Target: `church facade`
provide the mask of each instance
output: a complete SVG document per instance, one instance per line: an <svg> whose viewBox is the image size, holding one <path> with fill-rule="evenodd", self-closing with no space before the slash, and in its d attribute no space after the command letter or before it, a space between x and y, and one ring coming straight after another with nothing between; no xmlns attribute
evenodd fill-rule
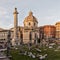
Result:
<svg viewBox="0 0 60 60"><path fill-rule="evenodd" d="M34 43L37 44L37 40L39 38L39 28L38 28L38 22L37 19L33 16L33 12L31 10L28 15L24 20L23 24L25 25L22 27L21 26L18 26L17 22L18 23L17 21L15 21L15 20L18 20L17 14L16 16L14 16L14 26L15 26L14 28L11 29L11 31L15 31L15 33L13 33L15 35L15 37L18 36L18 38L16 40L18 39L19 41L18 41L18 44L22 44L23 43L23 44L27 44L27 43ZM14 42L15 41L14 37L12 38L12 45L16 44ZM16 11L15 11L15 14L16 14ZM16 19L17 16L17 19ZM17 28L17 31L16 31ZM15 24L16 24L16 25ZM16 28L15 27L16 27ZM15 29L14 28L15 28ZM16 33L17 33L17 34ZM14 40L14 41L13 41ZM13 43L14 43L14 44Z"/></svg>

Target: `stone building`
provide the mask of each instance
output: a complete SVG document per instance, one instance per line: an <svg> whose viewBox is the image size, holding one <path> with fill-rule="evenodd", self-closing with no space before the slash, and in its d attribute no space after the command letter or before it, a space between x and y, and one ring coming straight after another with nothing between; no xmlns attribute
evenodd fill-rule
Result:
<svg viewBox="0 0 60 60"><path fill-rule="evenodd" d="M56 30L56 38L59 39L60 39L60 22L58 22L55 24Z"/></svg>
<svg viewBox="0 0 60 60"><path fill-rule="evenodd" d="M38 42L34 39L39 38L39 34L38 23L37 19L33 16L33 12L30 11L29 14L25 19L23 23L24 23L23 36L23 42L26 43L31 43L29 42L34 43L35 42L36 43Z"/></svg>
<svg viewBox="0 0 60 60"><path fill-rule="evenodd" d="M55 26L51 25L45 25L44 28L44 34L45 38L55 38L55 34L56 34L55 31L56 33L56 29Z"/></svg>
<svg viewBox="0 0 60 60"><path fill-rule="evenodd" d="M0 49L3 45L3 47L6 47L7 41L8 32L9 30L4 29L0 28ZM13 33L12 35L13 31L9 31L11 32L11 37L10 37L12 41Z"/></svg>
<svg viewBox="0 0 60 60"><path fill-rule="evenodd" d="M14 45L16 40L18 44L22 44L22 43L27 44L27 43L34 43L37 44L38 43L38 38L39 38L39 28L38 28L38 21L37 21L36 17L33 16L33 12L31 11L29 12L28 16L24 19L24 22L23 22L24 23L24 26L18 26L17 21L15 21L15 20L18 20L18 16L17 15L14 15L14 27L10 29L10 31L13 31L13 34L12 35L13 37L12 37L12 45ZM14 12L15 12L14 14L18 14L16 13L17 11L15 10ZM16 39L16 38L18 38ZM17 39L19 39L17 40ZM16 18L17 18L17 19Z"/></svg>
<svg viewBox="0 0 60 60"><path fill-rule="evenodd" d="M55 38L56 33L56 29L55 26L51 25L47 25L39 27L40 38L43 39L51 39Z"/></svg>

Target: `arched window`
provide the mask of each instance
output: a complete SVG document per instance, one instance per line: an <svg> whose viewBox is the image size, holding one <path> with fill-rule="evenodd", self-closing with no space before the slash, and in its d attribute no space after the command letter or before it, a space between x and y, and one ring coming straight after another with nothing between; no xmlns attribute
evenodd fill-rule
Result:
<svg viewBox="0 0 60 60"><path fill-rule="evenodd" d="M29 23L29 27L31 25L30 21Z"/></svg>

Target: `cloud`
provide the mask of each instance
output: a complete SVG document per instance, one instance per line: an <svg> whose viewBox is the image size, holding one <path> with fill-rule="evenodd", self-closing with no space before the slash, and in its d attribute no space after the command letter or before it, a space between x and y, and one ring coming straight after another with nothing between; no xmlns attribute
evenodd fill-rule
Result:
<svg viewBox="0 0 60 60"><path fill-rule="evenodd" d="M41 19L47 20L51 20L57 17L58 16L46 16Z"/></svg>
<svg viewBox="0 0 60 60"><path fill-rule="evenodd" d="M3 7L0 7L0 18L4 17L5 18L9 18L8 11L9 10Z"/></svg>
<svg viewBox="0 0 60 60"><path fill-rule="evenodd" d="M12 20L13 20L11 19L10 12L8 9L5 8L0 6L0 27L2 27L2 28L8 28L13 25L10 25ZM10 25L10 26L9 25Z"/></svg>
<svg viewBox="0 0 60 60"><path fill-rule="evenodd" d="M56 16L58 15L54 16L48 16L40 17L40 19L38 19L39 23L38 25L40 26L40 25L44 26L42 25L55 25L56 22L60 20L60 16Z"/></svg>
<svg viewBox="0 0 60 60"><path fill-rule="evenodd" d="M7 14L7 10L5 8L1 7L0 8L0 15L3 15Z"/></svg>

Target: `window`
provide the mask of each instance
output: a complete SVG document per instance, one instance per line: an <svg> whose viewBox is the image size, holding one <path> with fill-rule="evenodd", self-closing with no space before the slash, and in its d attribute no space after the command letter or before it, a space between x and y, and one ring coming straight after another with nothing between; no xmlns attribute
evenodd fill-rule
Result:
<svg viewBox="0 0 60 60"><path fill-rule="evenodd" d="M29 27L31 25L29 21Z"/></svg>
<svg viewBox="0 0 60 60"><path fill-rule="evenodd" d="M34 25L35 27L35 22Z"/></svg>

